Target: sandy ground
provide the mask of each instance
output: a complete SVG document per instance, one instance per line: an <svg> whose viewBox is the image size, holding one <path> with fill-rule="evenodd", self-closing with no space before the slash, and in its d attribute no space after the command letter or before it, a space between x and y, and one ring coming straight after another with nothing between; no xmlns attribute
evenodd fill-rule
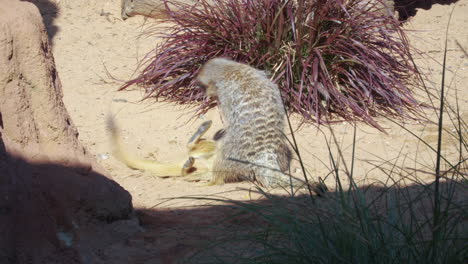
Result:
<svg viewBox="0 0 468 264"><path fill-rule="evenodd" d="M186 142L202 121L210 119L215 121L210 136L222 125L216 109L200 119L191 119L192 109L181 109L174 106L151 101L139 102L142 96L140 91L116 92L122 80L130 79L140 59L159 41L150 36L140 36L145 27L145 20L141 17L135 17L123 22L120 18L120 0L49 0L57 5L57 10L51 6L42 10L51 37L56 64L64 88L64 102L80 133L80 139L87 148L112 175L114 179L132 194L135 208L146 212L143 222L149 223L144 237L129 238L125 243L139 249L121 256L111 249L116 245L111 245L102 253L110 263L117 263L116 259L132 259L133 263L170 263L171 251L183 252L184 246L175 238L169 243L158 238L164 225L176 228L178 221L192 221L191 217L208 221L217 215L204 216L202 211L191 215L185 211L177 211L200 202L190 200L163 202L166 198L193 195L205 195L223 193L227 197L235 199L249 199L249 193L239 189L251 188L252 184L244 183L207 187L177 179L161 179L146 173L129 169L112 156L105 124L107 115L114 114L123 131L124 140L129 150L140 156L167 162L183 160ZM373 165L389 163L426 170L434 167L435 159L434 153L402 128L381 118L383 126L387 128L387 134L362 125L357 127L357 138L355 180L360 184L385 182L388 177ZM420 10L405 26L409 31L410 42L421 52L415 55L416 62L427 77L426 84L433 91L438 91L441 83L441 64L445 37L444 33L453 5L434 5L430 10ZM448 89L448 101L453 105L457 94L463 120L468 121L468 59L457 43L468 51L468 0L459 0L453 15L448 38L448 73L446 81ZM321 127L322 132L314 126L305 125L296 134L311 179L325 178L329 188L333 189L335 180L329 174L331 167L326 142L330 135L326 127ZM349 124L339 124L333 126L346 158L350 162L353 126ZM436 125L410 122L405 126L435 147L437 140ZM454 161L457 156L457 149L448 133L445 138L443 152ZM161 249L157 255L150 255L148 245L156 245ZM429 182L433 179L430 174L418 173L418 179ZM436 115L428 109L427 114L436 121ZM293 172L299 172L298 165L293 165ZM447 132L453 131L447 120ZM137 261L135 256L148 256ZM421 97L421 101L430 102L426 97Z"/></svg>

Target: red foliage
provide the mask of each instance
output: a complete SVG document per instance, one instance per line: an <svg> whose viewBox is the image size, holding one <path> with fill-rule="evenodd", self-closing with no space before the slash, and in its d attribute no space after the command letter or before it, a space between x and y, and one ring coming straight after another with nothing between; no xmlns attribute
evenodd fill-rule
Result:
<svg viewBox="0 0 468 264"><path fill-rule="evenodd" d="M301 115L305 120L320 123L334 121L362 121L382 130L373 117L383 115L398 118L414 118L420 105L414 98L409 86L418 82L418 71L411 58L410 47L398 21L393 17L376 10L383 5L376 0L318 0L314 1L296 0L220 0L214 1L200 0L195 4L184 4L177 1L163 0L169 13L170 26L162 28L155 33L164 40L144 61L142 73L136 78L127 82L121 89L137 84L146 88L146 98L150 97L180 104L200 103L199 114L215 106L215 102L205 97L202 89L197 86L194 78L205 61L215 57L227 57L267 71L279 86L288 109Z"/></svg>

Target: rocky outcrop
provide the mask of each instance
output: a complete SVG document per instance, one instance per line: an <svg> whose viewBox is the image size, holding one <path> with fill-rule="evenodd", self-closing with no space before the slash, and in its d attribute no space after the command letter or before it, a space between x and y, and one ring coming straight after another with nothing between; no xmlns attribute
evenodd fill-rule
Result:
<svg viewBox="0 0 468 264"><path fill-rule="evenodd" d="M38 10L33 4L14 0L0 0L0 81L0 263L82 263L81 256L74 247L74 242L80 239L80 229L94 223L110 222L128 218L132 211L131 195L112 180L104 169L98 165L79 142L78 133L63 103L61 83L55 65L45 28Z"/></svg>
<svg viewBox="0 0 468 264"><path fill-rule="evenodd" d="M167 18L168 16L166 8L164 1L160 0L121 0L121 16L123 20L126 20L127 18L139 15L157 19L163 18ZM194 4L198 1L194 0L182 0L178 3L185 4ZM168 5L170 9L176 11L179 7L170 3ZM212 1L206 1L209 3Z"/></svg>

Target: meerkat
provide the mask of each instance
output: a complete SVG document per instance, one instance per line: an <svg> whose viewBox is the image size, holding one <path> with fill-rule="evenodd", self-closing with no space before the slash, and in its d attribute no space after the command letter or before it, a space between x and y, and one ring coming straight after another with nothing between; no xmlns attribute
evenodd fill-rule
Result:
<svg viewBox="0 0 468 264"><path fill-rule="evenodd" d="M190 139L187 144L188 158L185 162L183 161L176 163L163 163L152 160L147 160L138 158L124 150L124 147L121 139L120 132L113 118L109 117L107 121L107 128L110 133L114 156L130 168L149 172L158 177L171 177L184 176L188 180L199 180L203 174L207 172L211 169L212 159L215 153L216 143L214 140L208 140L202 137L211 126L212 122L208 121L202 123L198 129ZM200 161L199 164L195 165L195 161Z"/></svg>
<svg viewBox="0 0 468 264"><path fill-rule="evenodd" d="M196 180L204 180L209 177L209 185L214 185L246 180L255 181L264 186L269 187L289 182L288 172L292 156L284 131L285 112L278 86L272 82L264 72L244 64L221 58L216 58L205 63L197 76L198 82L206 88L206 95L217 99L221 114L226 122L225 129L217 132L213 141L202 138L211 125L210 121L203 123L187 144L188 158L185 162L175 163L162 163L154 161L140 159L124 151L117 126L112 118L108 118L108 128L114 148L114 155L129 167L150 172L157 176L163 177L189 176ZM196 160L199 164L194 168Z"/></svg>
<svg viewBox="0 0 468 264"><path fill-rule="evenodd" d="M203 65L197 76L198 83L206 89L206 96L216 98L222 116L226 124L224 135L218 144L212 167L212 177L210 185L247 180L255 181L266 187L289 182L288 172L292 156L284 131L285 119L285 112L279 89L268 77L265 72L244 64L223 58L216 58L210 60Z"/></svg>

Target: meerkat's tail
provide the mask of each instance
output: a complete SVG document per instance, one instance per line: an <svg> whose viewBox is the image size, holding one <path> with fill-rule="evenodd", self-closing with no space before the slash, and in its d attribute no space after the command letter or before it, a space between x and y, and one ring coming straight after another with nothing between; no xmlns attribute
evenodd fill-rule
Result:
<svg viewBox="0 0 468 264"><path fill-rule="evenodd" d="M120 135L119 129L116 124L113 117L109 116L107 120L107 128L110 133L114 156L129 167L135 169L149 172L156 176L162 177L181 176L184 168L184 164L164 163L157 162L157 161L141 159L129 153L124 150L122 141Z"/></svg>

